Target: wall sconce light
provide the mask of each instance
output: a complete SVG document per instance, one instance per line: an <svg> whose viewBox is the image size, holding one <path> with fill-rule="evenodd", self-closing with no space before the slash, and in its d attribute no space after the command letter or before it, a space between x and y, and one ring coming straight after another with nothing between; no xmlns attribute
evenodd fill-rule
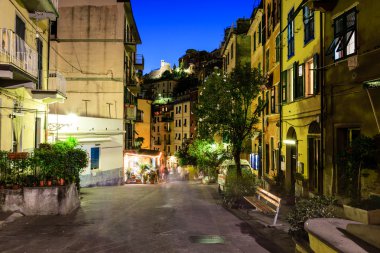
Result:
<svg viewBox="0 0 380 253"><path fill-rule="evenodd" d="M296 140L289 139L285 139L283 142L285 143L283 144L291 145L295 145L296 144Z"/></svg>

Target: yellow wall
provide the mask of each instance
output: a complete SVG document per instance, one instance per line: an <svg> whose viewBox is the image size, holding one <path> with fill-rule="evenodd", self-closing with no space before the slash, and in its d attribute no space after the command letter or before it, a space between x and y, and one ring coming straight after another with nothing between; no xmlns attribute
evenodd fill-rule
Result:
<svg viewBox="0 0 380 253"><path fill-rule="evenodd" d="M279 169L278 166L278 157L271 155L279 148L278 146L280 135L278 106L278 90L280 78L280 61L276 61L276 38L280 32L280 27L279 22L277 24L273 24L273 29L270 34L266 39L264 47L262 67L264 75L268 77L272 75L272 80L268 80L268 84L273 86L271 87L268 86L262 93L263 100L266 101L266 93L269 93L267 104L269 113L267 115L265 108L262 114L263 132L262 155L262 164L263 174L271 178L277 174ZM274 9L274 0L264 0L264 13L266 13L266 20L265 26L269 27L268 8L267 10L269 4ZM275 98L276 111L272 114L271 109L271 91L272 87L276 89ZM263 37L267 36L265 27L263 30ZM267 51L269 51L269 57L267 60ZM269 66L265 63L269 60ZM267 145L269 148L269 152L267 152ZM272 144L272 138L273 140L273 147ZM270 169L267 171L267 167Z"/></svg>
<svg viewBox="0 0 380 253"><path fill-rule="evenodd" d="M144 149L150 149L151 145L151 105L152 101L144 99L138 99L138 109L143 111L143 117L142 122L136 122L135 126L135 130L138 134L139 135L135 134L135 138L142 137L144 138L144 142L142 144L141 148Z"/></svg>
<svg viewBox="0 0 380 253"><path fill-rule="evenodd" d="M297 162L303 165L303 172L299 166L296 171L303 174L305 179L309 179L308 149L308 139L310 136L309 131L309 127L312 122L320 123L320 94L307 95L305 86L306 82L305 77L307 71L305 68L304 75L304 96L293 101L289 101L289 89L287 93L288 97L287 102L283 103L282 112L282 132L283 140L287 139L287 135L290 128L294 128L297 138ZM320 23L322 14L318 11L314 12L314 38L305 44L304 37L305 32L303 18L304 13L302 9L294 20L294 33L295 43L294 56L288 58L288 31L286 27L288 23L288 14L292 8L296 9L301 4L301 0L283 1L282 16L282 29L285 29L282 37L282 50L283 48L282 59L283 63L282 72L292 69L295 62L299 62L299 65L304 64L308 61L313 60L313 56L320 53ZM283 144L282 149L282 154L285 158L286 170L285 176L288 190L295 185L291 185L290 158L286 151L289 144ZM303 189L303 193L299 192L295 194L306 194L308 189ZM321 138L318 135L313 137ZM282 83L287 83L284 79ZM312 74L313 70L308 73Z"/></svg>
<svg viewBox="0 0 380 253"><path fill-rule="evenodd" d="M1 108L1 144L0 148L8 151L12 149L12 135L13 129L22 129L15 132L21 132L21 140L18 151L31 151L35 145L35 118L41 118L41 142L45 142L45 128L46 106L42 101L34 100L31 96L30 91L25 88L11 89L0 88L0 106L6 108ZM32 49L36 50L36 41L37 33L43 44L43 73L42 88L47 89L48 65L48 39L49 29L48 20L42 20L38 22L29 18L29 12L24 7L20 1L10 0L0 1L0 8L2 15L0 15L0 27L15 31L16 14L25 22L26 29L25 34L25 41ZM12 113L15 102L23 106L22 117L21 115L12 120L9 116Z"/></svg>
<svg viewBox="0 0 380 253"><path fill-rule="evenodd" d="M261 25L263 9L258 9L249 29L250 30L246 33L251 37L251 67L254 68L259 68L259 65L262 70L263 64L263 47L262 43L259 43L259 35L260 37L259 30L259 25ZM254 48L254 43L256 43L256 51ZM256 42L254 38L254 37L256 37ZM256 36L253 35L256 34Z"/></svg>

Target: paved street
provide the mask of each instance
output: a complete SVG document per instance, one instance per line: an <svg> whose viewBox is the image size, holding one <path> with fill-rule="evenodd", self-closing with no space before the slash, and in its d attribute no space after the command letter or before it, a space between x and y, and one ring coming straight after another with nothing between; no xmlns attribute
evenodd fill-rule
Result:
<svg viewBox="0 0 380 253"><path fill-rule="evenodd" d="M76 212L68 216L22 217L4 227L0 232L0 252L151 252L253 252L279 252L272 243L258 236L250 227L219 205L215 186L207 186L199 184L184 182L173 182L159 185L129 185L114 187L82 189L82 207Z"/></svg>

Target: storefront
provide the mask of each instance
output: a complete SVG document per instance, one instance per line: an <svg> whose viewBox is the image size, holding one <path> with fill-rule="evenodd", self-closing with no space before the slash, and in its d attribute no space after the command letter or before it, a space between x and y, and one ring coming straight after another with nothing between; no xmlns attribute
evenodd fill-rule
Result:
<svg viewBox="0 0 380 253"><path fill-rule="evenodd" d="M138 150L129 150L124 152L124 167L125 175L124 175L126 183L139 183L146 182L146 175L151 171L156 171L161 165L161 161L160 163L162 153L159 151L143 149Z"/></svg>

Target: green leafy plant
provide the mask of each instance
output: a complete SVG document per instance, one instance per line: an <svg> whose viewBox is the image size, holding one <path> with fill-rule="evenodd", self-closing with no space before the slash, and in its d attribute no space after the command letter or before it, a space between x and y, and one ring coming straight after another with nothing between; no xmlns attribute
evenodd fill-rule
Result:
<svg viewBox="0 0 380 253"><path fill-rule="evenodd" d="M256 190L257 184L256 176L249 171L243 170L242 173L242 177L238 178L236 170L230 170L227 174L226 183L224 192L223 197L223 204L229 208L236 208L244 203L244 196L250 196L254 195Z"/></svg>
<svg viewBox="0 0 380 253"><path fill-rule="evenodd" d="M149 172L149 179L150 181L154 181L156 177L156 172L152 170L150 171Z"/></svg>
<svg viewBox="0 0 380 253"><path fill-rule="evenodd" d="M196 163L199 168L205 173L205 175L211 178L215 178L217 174L217 168L225 159L230 158L230 155L227 151L223 144L219 144L209 140L201 139L197 139L192 143L190 144L188 150L188 154L196 159Z"/></svg>
<svg viewBox="0 0 380 253"><path fill-rule="evenodd" d="M290 225L289 234L296 238L301 239L308 240L308 235L304 228L304 224L308 219L315 218L331 218L335 217L335 201L333 198L322 196L318 196L308 199L302 199L296 203L295 208L288 214L287 220Z"/></svg>
<svg viewBox="0 0 380 253"><path fill-rule="evenodd" d="M258 131L256 126L259 122L259 115L264 108L266 104L261 101L254 108L251 103L256 99L260 92L261 86L265 84L266 80L262 75L259 69L252 69L248 64L243 66L239 65L230 73L224 75L220 73L216 72L208 76L200 90L199 101L196 112L199 122L197 130L200 137L205 139L215 135L221 136L225 140L229 142L231 152L237 166L236 168L238 177L242 177L242 172L240 164L240 155L244 149L244 144L254 133Z"/></svg>
<svg viewBox="0 0 380 253"><path fill-rule="evenodd" d="M376 136L373 138L361 135L352 141L352 143L339 155L338 160L338 164L341 169L340 180L341 184L341 191L351 198L353 202L360 202L361 198L361 172L363 168L372 169L379 169L378 161L378 157L380 153L380 146L377 142L380 136Z"/></svg>

